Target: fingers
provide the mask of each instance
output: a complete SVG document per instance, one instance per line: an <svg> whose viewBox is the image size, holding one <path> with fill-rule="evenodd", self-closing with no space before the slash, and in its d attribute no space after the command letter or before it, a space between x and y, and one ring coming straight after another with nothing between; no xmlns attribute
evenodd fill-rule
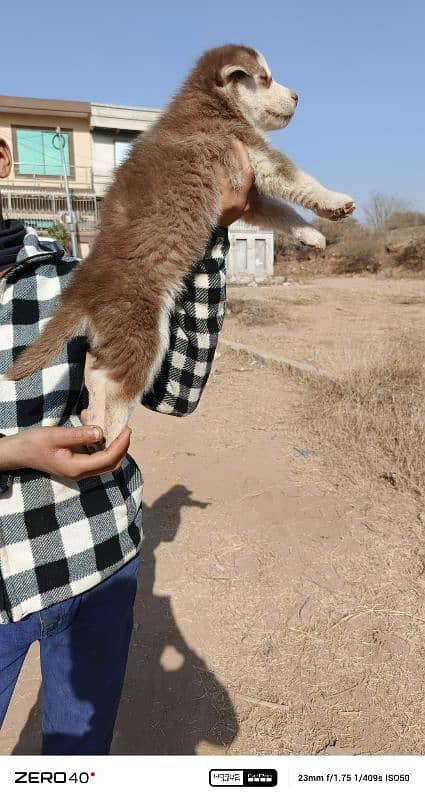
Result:
<svg viewBox="0 0 425 800"><path fill-rule="evenodd" d="M253 179L253 171L250 162L247 149L245 145L240 140L235 137L231 143L231 148L237 160L241 170L244 174L248 176L251 184Z"/></svg>
<svg viewBox="0 0 425 800"><path fill-rule="evenodd" d="M117 470L121 465L130 444L131 430L127 427L106 449L89 455L74 453L72 457L72 465L71 470L73 475L77 475L80 477L86 477L90 475L98 475Z"/></svg>
<svg viewBox="0 0 425 800"><path fill-rule="evenodd" d="M254 184L248 192L248 198L245 206L243 210L244 214L254 209L255 209L257 203L259 198L258 191Z"/></svg>
<svg viewBox="0 0 425 800"><path fill-rule="evenodd" d="M84 425L79 427L71 428L59 427L51 429L52 445L58 447L71 447L74 445L89 445L102 440L103 438L103 432L101 428L97 426L88 426Z"/></svg>
<svg viewBox="0 0 425 800"><path fill-rule="evenodd" d="M250 162L247 148L239 139L235 138L232 142L231 146L239 164L241 172L241 183L242 183L240 192L242 196L247 196L252 189L254 184L254 173Z"/></svg>

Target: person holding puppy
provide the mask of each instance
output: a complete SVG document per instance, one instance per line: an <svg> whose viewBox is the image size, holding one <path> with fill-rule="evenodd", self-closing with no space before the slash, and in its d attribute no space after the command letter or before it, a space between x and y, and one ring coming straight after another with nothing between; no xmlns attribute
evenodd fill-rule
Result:
<svg viewBox="0 0 425 800"><path fill-rule="evenodd" d="M0 380L0 728L27 652L33 641L40 641L43 698L42 753L48 755L108 755L125 674L132 627L141 539L142 475L128 452L132 430L126 428L105 450L89 453L89 448L103 439L103 430L86 424L87 395L83 376L88 342L77 336L67 346L55 364L21 382ZM222 195L222 212L218 227L212 234L203 259L195 264L183 295L179 299L170 318L170 344L157 379L141 403L150 409L180 417L196 409L209 374L224 316L225 282L225 256L228 249L227 226L248 211L250 193L255 191L247 151L237 139L233 146L243 174L243 188L235 194L225 171L217 164L216 169ZM17 221L3 219L0 207L0 374L4 374L17 355L38 337L41 307L51 317L77 263L52 240L39 240L35 232ZM7 142L0 138L0 179L9 176L13 160Z"/></svg>

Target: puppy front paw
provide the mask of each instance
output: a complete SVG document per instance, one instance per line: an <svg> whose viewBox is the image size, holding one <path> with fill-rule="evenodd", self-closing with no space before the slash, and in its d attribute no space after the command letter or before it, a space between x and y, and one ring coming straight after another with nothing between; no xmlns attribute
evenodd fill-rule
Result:
<svg viewBox="0 0 425 800"><path fill-rule="evenodd" d="M329 193L323 202L319 204L313 209L318 216L333 220L343 219L353 213L356 207L354 201L348 195L337 193Z"/></svg>
<svg viewBox="0 0 425 800"><path fill-rule="evenodd" d="M326 239L322 233L311 227L306 226L306 227L299 228L294 231L295 238L300 242L305 245L318 249L326 249Z"/></svg>

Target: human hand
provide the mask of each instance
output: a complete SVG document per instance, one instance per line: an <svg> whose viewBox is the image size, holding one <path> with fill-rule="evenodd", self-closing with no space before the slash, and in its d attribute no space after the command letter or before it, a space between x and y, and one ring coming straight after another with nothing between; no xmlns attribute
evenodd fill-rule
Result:
<svg viewBox="0 0 425 800"><path fill-rule="evenodd" d="M254 184L254 177L252 168L249 159L247 149L239 139L235 138L232 143L232 150L240 167L242 183L240 191L235 191L230 181L228 173L225 167L218 162L215 162L214 167L220 185L221 191L222 207L221 214L218 224L221 227L227 227L245 214L243 213L250 209L250 199L256 191Z"/></svg>
<svg viewBox="0 0 425 800"><path fill-rule="evenodd" d="M34 427L15 435L3 437L0 441L0 469L12 469L29 468L73 480L79 480L91 476L105 474L120 468L130 443L131 431L128 427L104 450L90 454L85 451L86 448L102 441L104 432L99 427L83 425L77 428L53 427Z"/></svg>

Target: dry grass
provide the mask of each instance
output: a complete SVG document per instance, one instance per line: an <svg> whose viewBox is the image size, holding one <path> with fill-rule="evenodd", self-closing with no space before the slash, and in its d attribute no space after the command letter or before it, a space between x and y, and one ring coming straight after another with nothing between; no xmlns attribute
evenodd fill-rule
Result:
<svg viewBox="0 0 425 800"><path fill-rule="evenodd" d="M387 270L418 272L425 270L425 214L411 209L406 201L398 197L373 194L365 211L367 224L361 223L355 218L337 221L331 221L317 217L312 220L312 225L326 237L328 247L323 251L318 251L295 242L289 235L275 235L275 274L289 276L311 274L352 274L365 272L374 273Z"/></svg>
<svg viewBox="0 0 425 800"><path fill-rule="evenodd" d="M308 295L301 295L294 297L288 298L288 304L296 306L306 306L318 303L320 302L320 296L316 294L310 294Z"/></svg>
<svg viewBox="0 0 425 800"><path fill-rule="evenodd" d="M358 222L354 219L350 217L339 221L334 221L319 217L315 217L312 223L313 227L320 231L325 237L327 241L327 245L333 245L344 239L347 234L349 235L351 231L360 227Z"/></svg>
<svg viewBox="0 0 425 800"><path fill-rule="evenodd" d="M391 215L384 223L384 228L387 230L391 230L422 225L425 225L425 214L420 212L408 211L403 212L398 212Z"/></svg>
<svg viewBox="0 0 425 800"><path fill-rule="evenodd" d="M396 304L403 305L421 305L425 304L425 296L415 295L408 295L404 296L397 296L390 298L390 301Z"/></svg>
<svg viewBox="0 0 425 800"><path fill-rule="evenodd" d="M396 263L406 269L415 272L422 272L425 268L425 239L423 239L406 246L396 257Z"/></svg>
<svg viewBox="0 0 425 800"><path fill-rule="evenodd" d="M327 445L331 443L334 450L353 470L360 464L367 467L375 477L386 478L393 486L412 492L417 496L425 496L425 369L423 354L420 347L411 342L403 342L396 352L370 353L368 363L347 373L333 384L319 382L312 385L312 399L314 413L309 414L310 419L321 420L317 432L321 442Z"/></svg>
<svg viewBox="0 0 425 800"><path fill-rule="evenodd" d="M287 310L287 304L279 301L269 302L267 300L241 299L232 299L227 301L227 313L237 316L239 321L246 326L250 327L257 326L265 327L283 323L287 324L291 320Z"/></svg>
<svg viewBox="0 0 425 800"><path fill-rule="evenodd" d="M342 258L336 272L341 273L349 273L366 271L373 272L378 271L380 264L380 258L382 257L383 243L380 235L375 232L371 232L359 225L346 229L343 237L336 246L337 253Z"/></svg>

